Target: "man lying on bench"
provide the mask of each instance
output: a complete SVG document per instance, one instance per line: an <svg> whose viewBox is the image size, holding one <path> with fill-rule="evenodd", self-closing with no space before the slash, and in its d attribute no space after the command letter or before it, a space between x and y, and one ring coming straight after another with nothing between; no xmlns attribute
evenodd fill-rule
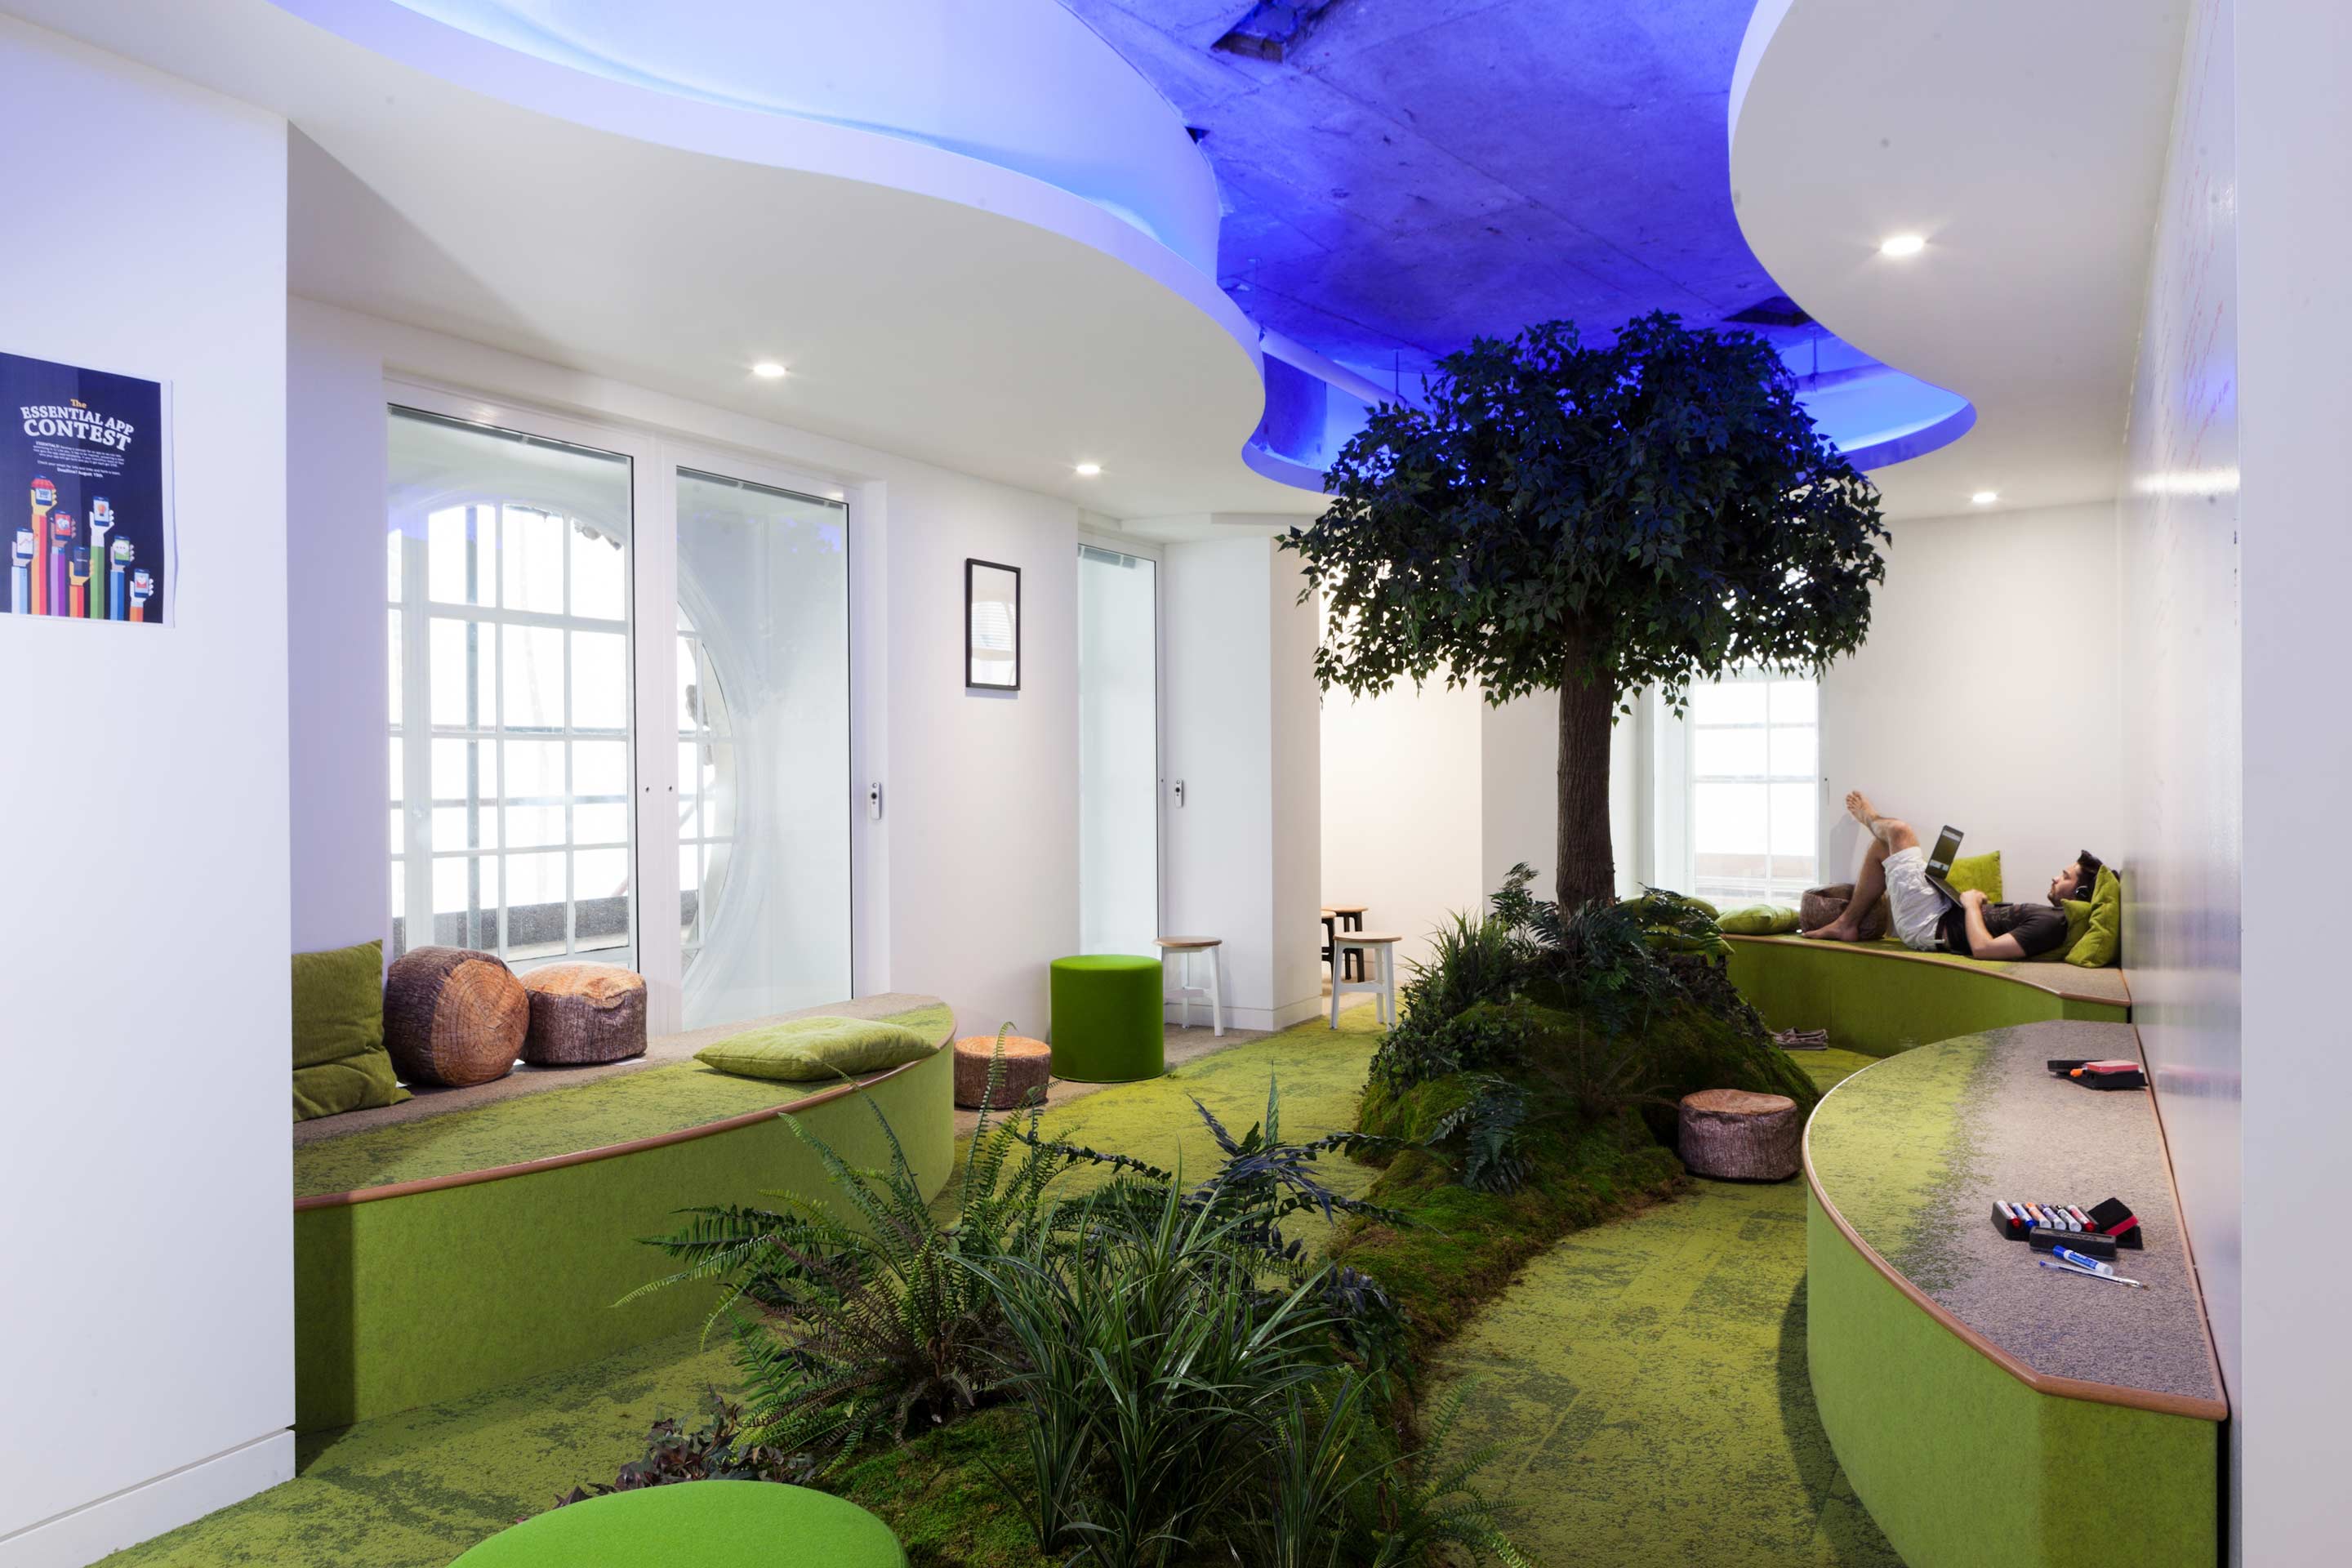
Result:
<svg viewBox="0 0 2352 1568"><path fill-rule="evenodd" d="M1847 810L1871 833L1874 841L1857 878L1852 900L1834 922L1800 933L1810 940L1861 941L1862 922L1884 891L1890 899L1895 933L1906 946L1918 952L1961 953L1979 959L2025 960L2055 950L2065 943L2068 924L2060 900L2089 898L2101 861L2087 850L2061 869L2049 885L2047 904L1992 903L1979 889L1962 889L1958 907L1953 907L1928 881L1926 853L1910 825L1881 815L1860 791L1845 796Z"/></svg>

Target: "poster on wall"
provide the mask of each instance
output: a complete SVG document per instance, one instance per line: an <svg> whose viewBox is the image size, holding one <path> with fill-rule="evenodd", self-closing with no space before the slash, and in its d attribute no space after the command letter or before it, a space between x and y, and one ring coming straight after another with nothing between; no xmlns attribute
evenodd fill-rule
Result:
<svg viewBox="0 0 2352 1568"><path fill-rule="evenodd" d="M5 612L12 615L168 625L173 553L166 386L161 383L0 352L0 405L8 417L0 437L0 540L9 545Z"/></svg>

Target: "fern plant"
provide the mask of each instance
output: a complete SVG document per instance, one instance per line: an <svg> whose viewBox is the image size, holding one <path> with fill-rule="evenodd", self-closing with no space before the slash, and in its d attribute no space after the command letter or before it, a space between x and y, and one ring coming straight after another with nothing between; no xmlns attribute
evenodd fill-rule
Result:
<svg viewBox="0 0 2352 1568"><path fill-rule="evenodd" d="M1066 1163L1035 1136L1036 1107L992 1126L984 1110L966 1157L961 1216L942 1223L927 1201L887 1118L875 1109L891 1156L885 1171L855 1169L794 1117L782 1118L820 1162L828 1178L827 1202L791 1193L767 1194L776 1206L712 1205L686 1211L683 1228L651 1243L684 1267L635 1293L714 1280L724 1287L709 1323L730 1328L744 1384L743 1444L811 1453L828 1469L872 1439L900 1437L971 1409L990 1394L1004 1326L1001 1304L964 1261L1029 1248L1053 1226L1045 1189ZM989 1102L1001 1088L1003 1030L989 1079Z"/></svg>

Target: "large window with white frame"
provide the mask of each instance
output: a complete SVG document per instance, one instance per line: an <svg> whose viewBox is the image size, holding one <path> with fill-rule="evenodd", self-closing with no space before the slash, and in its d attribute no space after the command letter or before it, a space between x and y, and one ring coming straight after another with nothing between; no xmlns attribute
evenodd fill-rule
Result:
<svg viewBox="0 0 2352 1568"><path fill-rule="evenodd" d="M1770 670L1745 669L1692 686L1683 716L1659 713L1655 763L1657 876L1661 882L1722 905L1765 901L1793 905L1817 879L1820 805L1818 688L1810 679Z"/></svg>
<svg viewBox="0 0 2352 1568"><path fill-rule="evenodd" d="M392 952L437 943L493 951L518 966L577 954L635 964L631 542L633 517L631 459L624 456L396 407L390 412L388 450L392 490L388 551L391 751Z"/></svg>

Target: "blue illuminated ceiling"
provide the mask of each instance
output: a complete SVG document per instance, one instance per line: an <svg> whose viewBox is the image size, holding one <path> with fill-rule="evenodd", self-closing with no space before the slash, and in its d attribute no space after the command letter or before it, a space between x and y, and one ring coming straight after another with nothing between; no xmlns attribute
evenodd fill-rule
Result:
<svg viewBox="0 0 2352 1568"><path fill-rule="evenodd" d="M1728 174L1727 97L1750 0L1062 0L1152 80L1192 129L1217 173L1226 210L1220 238L1220 283L1255 320L1388 385L1482 334L1507 334L1533 321L1564 317L1600 335L1650 310L1674 310L1693 325L1751 325L1783 349L1824 429L1861 460L1896 460L1966 429L1965 401L1882 367L1794 312L1740 237ZM1734 321L1761 306L1780 321Z"/></svg>

